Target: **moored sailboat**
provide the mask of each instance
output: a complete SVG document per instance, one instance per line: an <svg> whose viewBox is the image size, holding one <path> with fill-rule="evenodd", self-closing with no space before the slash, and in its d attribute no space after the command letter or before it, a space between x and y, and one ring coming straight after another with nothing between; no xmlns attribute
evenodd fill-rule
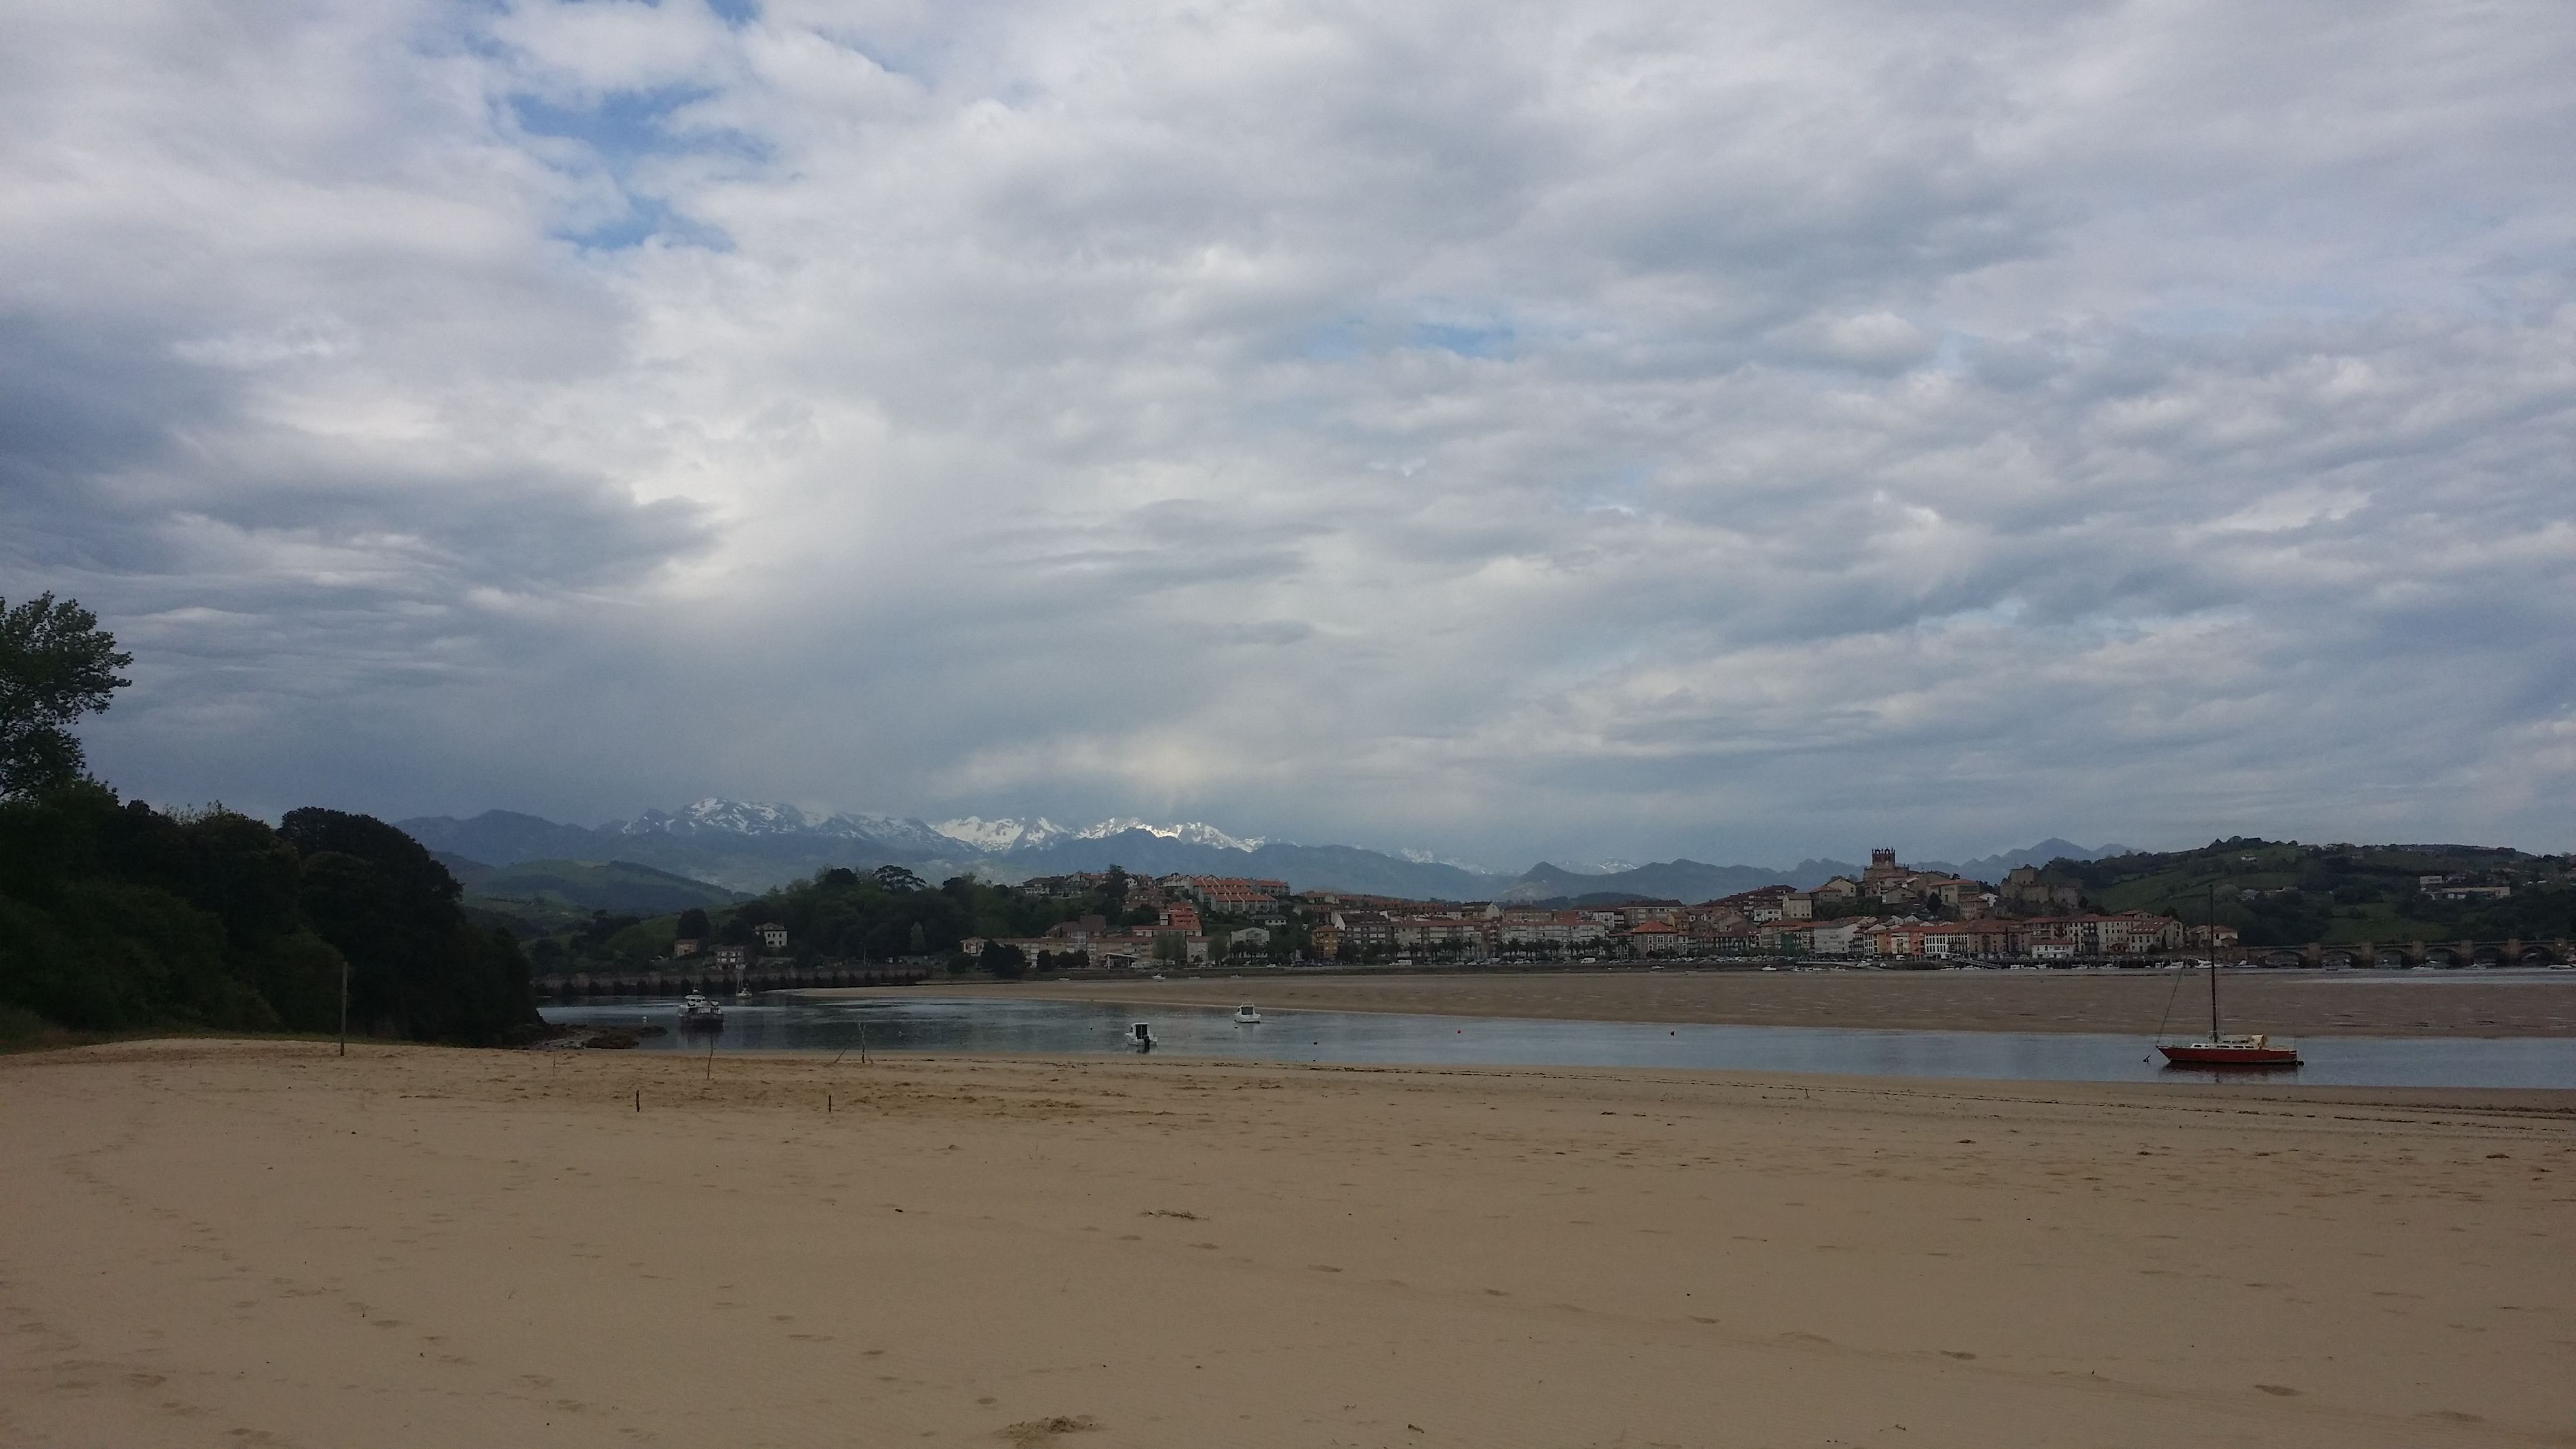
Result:
<svg viewBox="0 0 2576 1449"><path fill-rule="evenodd" d="M2159 1044L2157 1049L2171 1066L2242 1068L2276 1068L2300 1066L2301 1058L2296 1046L2275 1042L2266 1034L2229 1034L2222 1031L2218 994L2220 964L2216 957L2213 932L2212 954L2208 962L2210 974L2210 1032L2205 1040L2172 1044Z"/></svg>

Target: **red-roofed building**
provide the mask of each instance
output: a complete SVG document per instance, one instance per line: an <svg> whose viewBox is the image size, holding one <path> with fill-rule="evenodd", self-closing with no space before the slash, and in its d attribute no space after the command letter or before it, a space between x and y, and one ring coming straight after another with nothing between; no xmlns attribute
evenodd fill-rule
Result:
<svg viewBox="0 0 2576 1449"><path fill-rule="evenodd" d="M1648 920L1630 927L1624 935L1629 954L1639 957L1657 957L1683 954L1689 939L1679 928L1664 920Z"/></svg>

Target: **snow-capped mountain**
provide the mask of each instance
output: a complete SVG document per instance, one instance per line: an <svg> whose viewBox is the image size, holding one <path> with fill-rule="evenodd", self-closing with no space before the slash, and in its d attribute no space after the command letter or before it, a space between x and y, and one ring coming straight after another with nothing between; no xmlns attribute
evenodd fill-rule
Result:
<svg viewBox="0 0 2576 1449"><path fill-rule="evenodd" d="M818 816L790 804L736 801L710 796L675 812L649 810L635 820L613 823L603 829L628 837L655 836L819 837L868 841L892 847L939 852L951 851L957 842L917 819L885 815L838 813Z"/></svg>
<svg viewBox="0 0 2576 1449"><path fill-rule="evenodd" d="M1175 824L1157 824L1133 817L1114 817L1074 833L1079 839L1103 839L1133 831L1140 831L1160 838L1193 845L1247 852L1259 849L1267 841L1262 838L1236 838L1204 822L1187 822Z"/></svg>
<svg viewBox="0 0 2576 1449"><path fill-rule="evenodd" d="M636 820L614 823L610 828L623 835L691 835L708 832L745 835L801 834L807 831L811 822L800 808L785 804L742 802L710 797L693 803L676 812L648 810Z"/></svg>
<svg viewBox="0 0 2576 1449"><path fill-rule="evenodd" d="M675 811L649 810L634 820L610 823L602 830L626 837L798 837L853 840L953 857L960 849L987 856L1032 851L1068 842L1106 840L1135 830L1173 842L1241 852L1255 851L1266 842L1261 838L1239 838L1204 822L1159 823L1132 816L1113 817L1085 827L1065 827L1043 817L986 819L972 815L930 824L915 818L844 812L817 814L790 804L740 801L711 796Z"/></svg>
<svg viewBox="0 0 2576 1449"><path fill-rule="evenodd" d="M1481 873L1491 873L1490 868L1475 863L1440 855L1432 851L1416 848L1403 848L1394 852L1398 857L1411 863L1444 865Z"/></svg>
<svg viewBox="0 0 2576 1449"><path fill-rule="evenodd" d="M988 820L972 816L942 822L931 828L947 839L993 855L1039 849L1066 841L1107 839L1131 831L1141 831L1159 838L1188 844L1248 852L1266 843L1262 838L1241 839L1202 822L1161 824L1134 817L1114 817L1086 827L1075 828L1058 825L1045 818Z"/></svg>
<svg viewBox="0 0 2576 1449"><path fill-rule="evenodd" d="M1020 848L1036 848L1053 841L1071 836L1073 832L1042 817L1030 820L1002 819L988 821L974 815L937 823L931 828L946 839L965 844L984 852L997 854Z"/></svg>

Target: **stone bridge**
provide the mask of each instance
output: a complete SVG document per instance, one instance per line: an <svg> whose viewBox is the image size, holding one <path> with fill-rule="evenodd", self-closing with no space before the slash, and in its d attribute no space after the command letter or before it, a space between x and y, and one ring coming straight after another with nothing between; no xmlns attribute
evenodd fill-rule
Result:
<svg viewBox="0 0 2576 1449"><path fill-rule="evenodd" d="M2314 943L2291 947L2237 947L2221 951L2222 958L2234 964L2285 968L2388 969L2540 966L2576 963L2568 938L2527 940L2517 938L2498 941L2430 941Z"/></svg>

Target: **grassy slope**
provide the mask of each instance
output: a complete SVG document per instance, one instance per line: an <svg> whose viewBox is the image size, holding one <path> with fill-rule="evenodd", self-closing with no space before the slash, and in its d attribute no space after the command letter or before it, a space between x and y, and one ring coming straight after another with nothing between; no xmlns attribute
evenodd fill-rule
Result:
<svg viewBox="0 0 2576 1449"><path fill-rule="evenodd" d="M2053 877L2082 881L2090 899L2106 910L2145 910L2171 914L2194 924L2206 917L2214 888L2219 920L2242 929L2255 924L2258 911L2279 906L2283 898L2305 902L2313 913L2313 930L2294 934L2331 943L2433 941L2495 936L2495 922L2469 919L2471 908L2431 900L2416 891L2418 876L2442 875L2514 885L2517 913L2566 897L2569 888L2560 863L2516 851L2465 847L2318 847L2284 843L2241 841L2189 851L2121 857L2084 865L2062 862L2050 867ZM2519 927L2527 935L2543 937L2564 932L2563 916L2553 909Z"/></svg>
<svg viewBox="0 0 2576 1449"><path fill-rule="evenodd" d="M549 926L564 926L587 918L591 912L673 914L692 906L715 909L747 899L738 892L633 862L532 861L499 868L488 867L466 883L468 904Z"/></svg>

